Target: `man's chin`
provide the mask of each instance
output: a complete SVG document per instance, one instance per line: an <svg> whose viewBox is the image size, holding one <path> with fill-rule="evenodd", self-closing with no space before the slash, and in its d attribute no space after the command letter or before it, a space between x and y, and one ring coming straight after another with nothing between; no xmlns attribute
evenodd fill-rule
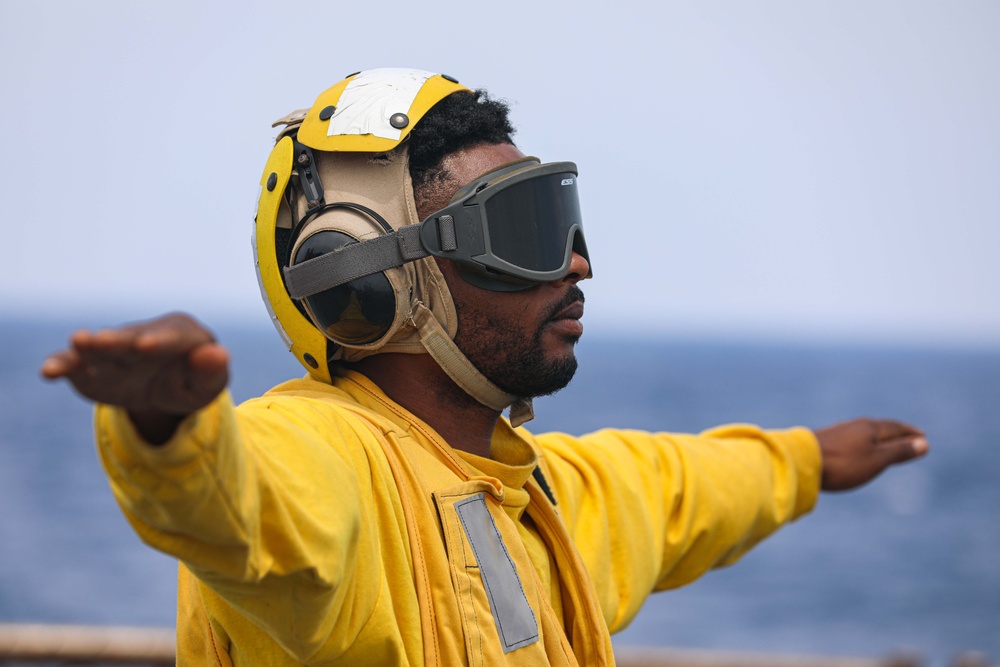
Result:
<svg viewBox="0 0 1000 667"><path fill-rule="evenodd" d="M510 393L521 398L534 398L553 394L566 387L574 376L579 364L571 348L568 353L556 359L539 360L529 372L524 373L518 381L512 382L510 386L504 388Z"/></svg>
<svg viewBox="0 0 1000 667"><path fill-rule="evenodd" d="M558 320L549 323L541 329L536 339L538 343L545 351L546 356L550 358L560 357L573 357L575 354L574 350L576 345L582 337L583 331L583 325L577 320Z"/></svg>

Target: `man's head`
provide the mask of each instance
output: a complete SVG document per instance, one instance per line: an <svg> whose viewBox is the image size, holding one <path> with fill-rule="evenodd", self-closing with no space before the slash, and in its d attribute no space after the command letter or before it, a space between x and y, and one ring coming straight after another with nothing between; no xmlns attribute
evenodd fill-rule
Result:
<svg viewBox="0 0 1000 667"><path fill-rule="evenodd" d="M582 334L583 293L576 284L590 274L589 263L583 256L574 253L568 273L558 280L537 284L523 291L491 291L469 283L463 276L459 265L446 259L436 259L448 285L458 313L458 328L455 338L456 344L477 368L504 391L523 399L554 393L568 384L577 368L573 347ZM447 202L457 189L475 180L477 176L525 157L516 147L508 143L492 144L478 143L448 154L441 163L442 173L447 175L441 196Z"/></svg>
<svg viewBox="0 0 1000 667"><path fill-rule="evenodd" d="M553 391L566 383L583 298L571 288L589 273L576 198L576 168L570 163L540 165L513 147L506 105L481 92L468 91L449 78L411 70L376 70L351 77L323 93L311 110L289 116L263 176L255 243L260 281L276 324L295 354L317 379L329 380L330 361L355 361L379 352L429 353L457 384L483 404L499 409L521 398ZM542 356L520 365L512 354L518 339L545 350ZM539 368L547 368L541 379L526 377ZM501 345L497 332L507 332L510 345Z"/></svg>
<svg viewBox="0 0 1000 667"><path fill-rule="evenodd" d="M493 292L468 284L455 264L447 259L437 259L456 306L459 324L454 341L472 363L489 379L505 391L523 399L554 393L568 384L578 366L572 348L583 332L579 323L584 297L576 282L589 274L589 265L579 256L572 266L564 288L552 290L533 288L525 292ZM509 108L503 101L491 99L486 91L478 90L474 92L457 92L443 99L424 116L411 133L408 145L410 172L418 216L422 220L446 206L458 190L477 178L498 168L526 158L511 140L515 131L508 118Z"/></svg>

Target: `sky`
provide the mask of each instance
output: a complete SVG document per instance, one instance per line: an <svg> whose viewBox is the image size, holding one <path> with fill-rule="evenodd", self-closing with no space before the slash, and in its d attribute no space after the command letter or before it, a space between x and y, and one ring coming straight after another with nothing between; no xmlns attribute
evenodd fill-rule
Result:
<svg viewBox="0 0 1000 667"><path fill-rule="evenodd" d="M0 122L5 129L0 191L5 205L5 269L0 275L0 312L8 316L135 319L183 309L207 322L267 322L252 264L250 232L261 171L274 139L271 121L311 104L321 91L354 71L376 67L413 67L446 73L511 102L519 148L544 160L578 163L586 234L595 275L585 287L588 331L624 336L677 336L1000 346L1000 2L983 1L853 1L482 3L203 2L0 1Z"/></svg>

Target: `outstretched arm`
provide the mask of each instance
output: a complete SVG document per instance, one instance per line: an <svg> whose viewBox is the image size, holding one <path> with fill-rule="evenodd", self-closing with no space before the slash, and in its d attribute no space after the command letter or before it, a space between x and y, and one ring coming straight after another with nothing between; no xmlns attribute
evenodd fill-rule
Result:
<svg viewBox="0 0 1000 667"><path fill-rule="evenodd" d="M900 422L860 419L813 431L801 427L775 432L737 423L695 435L606 430L580 438L557 434L537 435L564 520L595 580L605 617L613 633L633 618L650 591L687 584L712 567L731 563L776 529L812 509L819 490L847 490L869 482L889 466L922 456L929 448L921 430Z"/></svg>
<svg viewBox="0 0 1000 667"><path fill-rule="evenodd" d="M840 491L853 489L863 485L875 478L891 465L908 461L925 455L929 449L929 445L922 431L908 424L890 420L856 419L814 431L822 453L822 475L821 488L826 491Z"/></svg>
<svg viewBox="0 0 1000 667"><path fill-rule="evenodd" d="M228 353L205 327L186 314L170 314L156 319L119 328L94 331L80 330L73 334L68 348L55 353L46 359L41 368L42 376L49 379L66 378L82 396L91 400L125 408L140 434L150 443L161 444L169 440L184 417L206 406L225 388L228 381Z"/></svg>
<svg viewBox="0 0 1000 667"><path fill-rule="evenodd" d="M66 378L82 396L100 403L95 415L98 451L112 490L130 524L145 543L182 561L198 581L199 595L182 602L182 613L226 619L227 628L263 628L283 649L272 646L254 636L266 664L275 651L306 662L325 645L330 654L340 655L380 602L382 568L375 531L364 528L378 523L362 433L370 439L370 430L350 417L293 394L264 397L235 410L226 391L228 355L205 327L188 316L175 314L118 329L74 332L68 348L52 355L41 365L44 378Z"/></svg>

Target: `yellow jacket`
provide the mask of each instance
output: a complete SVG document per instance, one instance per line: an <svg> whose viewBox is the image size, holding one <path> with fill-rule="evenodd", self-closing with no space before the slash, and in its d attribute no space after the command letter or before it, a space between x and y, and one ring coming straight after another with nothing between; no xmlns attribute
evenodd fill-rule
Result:
<svg viewBox="0 0 1000 667"><path fill-rule="evenodd" d="M770 432L737 424L694 436L608 430L577 438L561 434L532 435L501 420L494 434L490 460L453 450L427 425L390 400L364 376L348 372L329 385L306 379L290 381L234 409L227 393L184 422L169 443L155 448L143 442L122 410L100 405L97 414L97 444L114 492L128 519L144 542L180 559L178 606L178 665L375 665L614 664L609 634L626 627L651 592L689 582L712 567L732 562L776 528L811 509L818 493L820 459L814 436L804 428ZM532 473L539 467L546 490Z"/></svg>

